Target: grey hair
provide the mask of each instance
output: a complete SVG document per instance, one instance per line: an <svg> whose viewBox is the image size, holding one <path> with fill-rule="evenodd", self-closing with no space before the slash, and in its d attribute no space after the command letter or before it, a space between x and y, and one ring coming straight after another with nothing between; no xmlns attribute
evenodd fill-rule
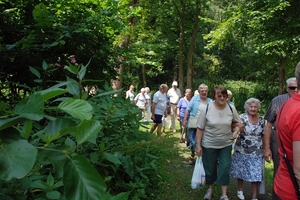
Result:
<svg viewBox="0 0 300 200"><path fill-rule="evenodd" d="M144 92L145 90L145 88L141 88L141 90L139 91Z"/></svg>
<svg viewBox="0 0 300 200"><path fill-rule="evenodd" d="M244 105L244 109L247 111L248 108L251 103L256 103L258 107L259 110L261 108L261 104L260 100L259 100L255 98L250 98L247 100L246 101Z"/></svg>
<svg viewBox="0 0 300 200"><path fill-rule="evenodd" d="M291 83L289 82L296 81L296 77L292 77L286 80L286 82L287 86Z"/></svg>
<svg viewBox="0 0 300 200"><path fill-rule="evenodd" d="M185 93L192 92L192 90L188 88L185 90Z"/></svg>
<svg viewBox="0 0 300 200"><path fill-rule="evenodd" d="M295 70L295 74L297 83L297 87L300 88L300 62L299 62L296 67Z"/></svg>
<svg viewBox="0 0 300 200"><path fill-rule="evenodd" d="M205 84L200 84L198 88L199 93L202 88L207 88L208 90L208 86Z"/></svg>
<svg viewBox="0 0 300 200"><path fill-rule="evenodd" d="M150 92L150 88L149 87L145 87L145 91Z"/></svg>

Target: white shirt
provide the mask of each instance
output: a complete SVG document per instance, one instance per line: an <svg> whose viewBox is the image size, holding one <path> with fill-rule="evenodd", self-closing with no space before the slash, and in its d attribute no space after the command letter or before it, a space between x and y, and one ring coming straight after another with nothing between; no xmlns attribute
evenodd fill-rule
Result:
<svg viewBox="0 0 300 200"><path fill-rule="evenodd" d="M162 93L159 91L158 91L154 94L153 99L153 103L156 103L155 109L154 113L158 115L164 115L164 112L166 108L167 104L167 100L166 95Z"/></svg>
<svg viewBox="0 0 300 200"><path fill-rule="evenodd" d="M177 88L176 87L176 91L173 87L169 89L167 93L167 95L169 98L170 103L175 104L177 104L181 96L181 93L179 89Z"/></svg>

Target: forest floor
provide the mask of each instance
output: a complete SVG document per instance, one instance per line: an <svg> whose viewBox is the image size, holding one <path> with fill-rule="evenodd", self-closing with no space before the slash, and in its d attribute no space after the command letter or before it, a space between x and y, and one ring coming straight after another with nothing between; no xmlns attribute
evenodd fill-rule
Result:
<svg viewBox="0 0 300 200"><path fill-rule="evenodd" d="M161 156L160 167L159 172L161 177L161 181L158 184L159 189L153 195L151 199L160 200L197 200L202 199L207 189L207 186L201 189L191 189L191 181L194 165L191 165L187 162L190 155L190 150L185 143L179 143L179 132L173 134L171 131L167 130L165 134L160 138L161 145L163 149L163 153ZM272 188L273 172L273 167L272 163L266 163L265 168L266 181L265 194L259 194L258 197L259 200L267 200L271 199ZM230 200L238 200L238 197L236 196L237 186L237 182L235 179L231 179L227 194ZM252 199L252 193L251 184L247 182L244 182L244 194L246 200ZM221 189L219 185L215 183L213 187L213 195L212 199L218 200L221 194ZM151 123L144 124L150 127Z"/></svg>

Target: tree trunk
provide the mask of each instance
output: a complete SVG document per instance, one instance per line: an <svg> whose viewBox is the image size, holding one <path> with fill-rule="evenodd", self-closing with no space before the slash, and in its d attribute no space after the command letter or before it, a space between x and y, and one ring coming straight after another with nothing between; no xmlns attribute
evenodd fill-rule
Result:
<svg viewBox="0 0 300 200"><path fill-rule="evenodd" d="M278 94L280 95L281 93L282 95L285 88L285 69L283 67L284 61L285 63L286 58L281 58L279 62L279 90Z"/></svg>
<svg viewBox="0 0 300 200"><path fill-rule="evenodd" d="M183 93L185 85L184 80L184 70L183 66L184 50L184 40L185 22L185 15L186 1L184 0L182 0L180 1L181 5L181 12L175 4L176 8L176 9L180 18L180 29L179 42L179 46L178 65L178 76L179 88L182 93Z"/></svg>
<svg viewBox="0 0 300 200"><path fill-rule="evenodd" d="M142 75L143 81L142 79L143 83L143 87L146 87L147 86L146 77L146 68L144 64L142 66Z"/></svg>
<svg viewBox="0 0 300 200"><path fill-rule="evenodd" d="M118 89L122 88L123 83L123 79L122 76L118 76L117 74L116 79L112 79L111 82L112 87L114 90L118 90ZM124 64L121 63L124 62L125 58L122 56L118 56L118 60L120 64L118 68L115 68L115 69L119 75L123 74L125 70L125 68ZM128 47L130 43L130 35L128 34L129 35L124 35L124 37L120 45L118 45L122 48L128 48ZM133 26L134 24L134 20L132 16L130 19L129 17L128 24L129 26ZM137 0L132 0L128 5L128 6L132 6L136 4L137 4Z"/></svg>
<svg viewBox="0 0 300 200"><path fill-rule="evenodd" d="M194 24L191 41L188 54L187 72L187 86L188 88L192 88L193 82L193 73L194 69L193 62L193 56L195 49L196 40L198 28L199 23L200 7L200 0L197 0L196 3L195 21Z"/></svg>

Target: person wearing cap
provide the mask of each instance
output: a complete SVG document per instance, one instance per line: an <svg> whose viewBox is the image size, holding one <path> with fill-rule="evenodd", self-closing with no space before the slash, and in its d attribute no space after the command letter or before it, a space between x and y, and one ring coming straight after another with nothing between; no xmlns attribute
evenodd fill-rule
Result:
<svg viewBox="0 0 300 200"><path fill-rule="evenodd" d="M232 106L234 106L234 102L231 101L232 93L230 90L227 90L228 98L227 99L227 103L231 105Z"/></svg>
<svg viewBox="0 0 300 200"><path fill-rule="evenodd" d="M169 99L169 103L171 110L171 122L169 126L169 130L173 130L172 131L174 134L176 131L175 121L177 114L177 106L178 102L181 97L181 93L178 87L178 85L177 81L173 81L172 86L173 87L169 89L167 93L167 95Z"/></svg>

